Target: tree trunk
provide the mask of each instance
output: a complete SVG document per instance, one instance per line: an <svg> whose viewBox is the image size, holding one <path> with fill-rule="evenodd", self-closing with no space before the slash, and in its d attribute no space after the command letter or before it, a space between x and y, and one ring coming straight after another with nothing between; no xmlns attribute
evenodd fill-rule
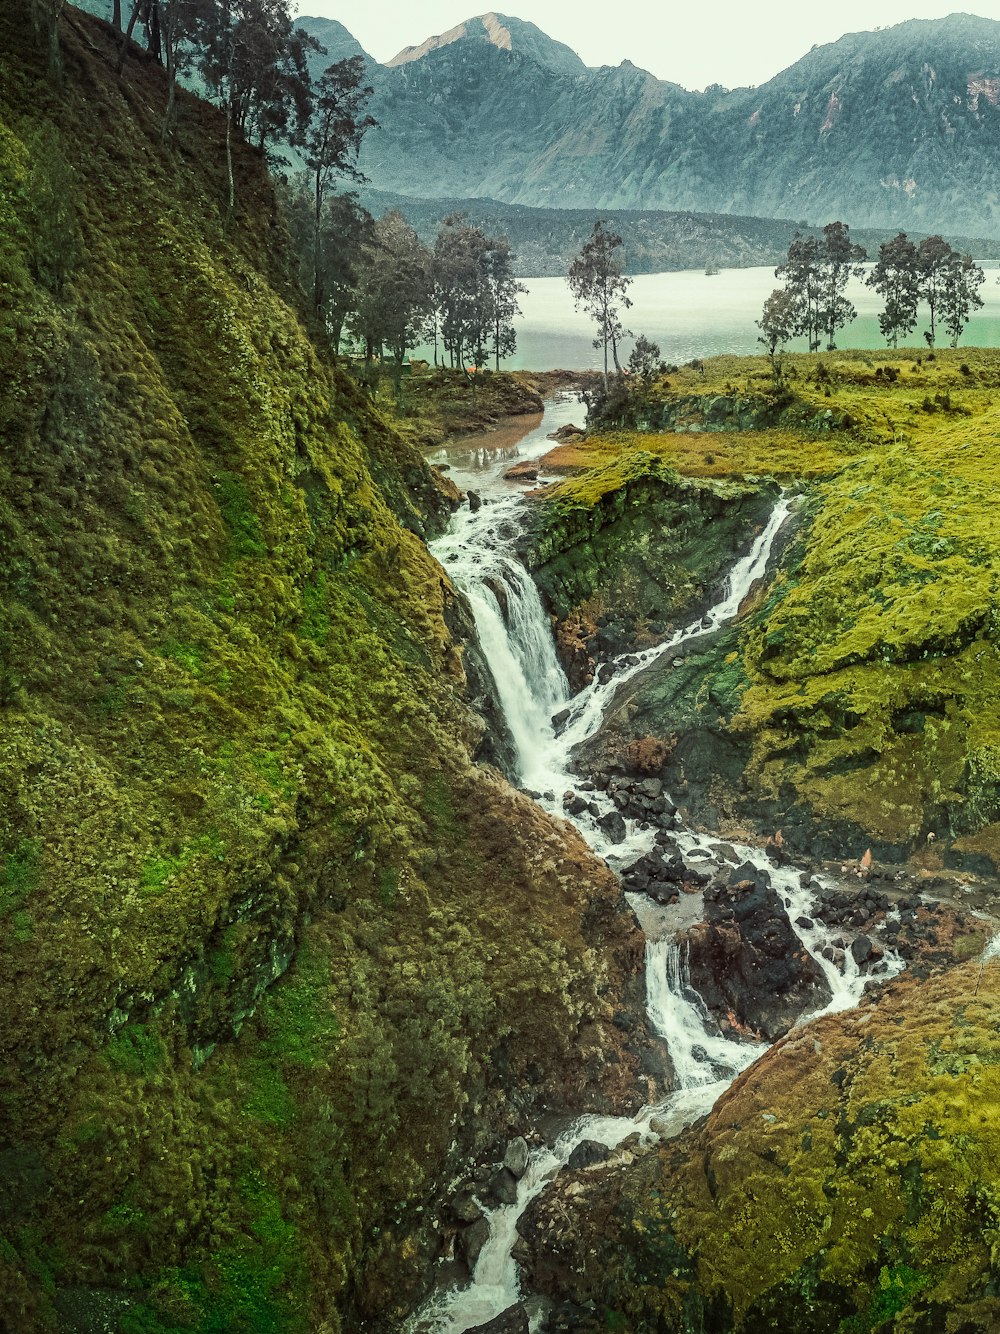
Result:
<svg viewBox="0 0 1000 1334"><path fill-rule="evenodd" d="M622 373L617 350L617 339L612 335L611 343L612 349L613 361L615 368L616 374L620 377Z"/></svg>
<svg viewBox="0 0 1000 1334"><path fill-rule="evenodd" d="M226 101L226 130L225 139L228 197L227 218L231 217L234 209L235 197L235 187L232 148L232 98L230 85Z"/></svg>
<svg viewBox="0 0 1000 1334"><path fill-rule="evenodd" d="M115 71L118 75L122 73L129 45L132 39L134 29L139 16L142 0L134 0L127 27L122 39L119 50L119 55Z"/></svg>
<svg viewBox="0 0 1000 1334"><path fill-rule="evenodd" d="M122 21L121 0L113 0L113 10L112 23L116 30L121 31L122 27Z"/></svg>
<svg viewBox="0 0 1000 1334"><path fill-rule="evenodd" d="M606 334L603 340L604 362L604 384L605 392L607 392L609 385L608 354L608 338Z"/></svg>
<svg viewBox="0 0 1000 1334"><path fill-rule="evenodd" d="M161 141L165 144L172 135L173 131L176 109L176 44L172 17L168 22L165 34L166 66L166 73L168 89L167 100L161 136Z"/></svg>
<svg viewBox="0 0 1000 1334"><path fill-rule="evenodd" d="M321 169L317 168L314 183L314 234L313 241L314 285L313 297L315 318L318 325L323 322L322 317L323 299L321 269L321 219L323 198Z"/></svg>
<svg viewBox="0 0 1000 1334"><path fill-rule="evenodd" d="M162 64L162 38L160 22L160 11L159 0L152 0L150 11L147 48L158 64Z"/></svg>

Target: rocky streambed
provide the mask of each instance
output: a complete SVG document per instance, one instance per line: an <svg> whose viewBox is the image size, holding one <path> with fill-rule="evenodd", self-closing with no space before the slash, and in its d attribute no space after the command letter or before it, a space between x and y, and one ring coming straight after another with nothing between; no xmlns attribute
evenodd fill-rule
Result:
<svg viewBox="0 0 1000 1334"><path fill-rule="evenodd" d="M926 901L907 870L880 868L865 851L838 867L791 858L780 833L768 840L718 836L692 825L683 787L663 783L669 743L649 735L618 751L608 769L595 762L603 727L623 689L659 663L683 664L687 649L726 626L765 571L787 525L790 504L780 497L711 604L698 606L694 620L653 644L591 662L574 695L558 660L548 617L514 553L524 533L519 481L546 481L537 466L551 417L522 445L526 468L505 460L476 475L473 500L436 552L470 602L506 732L516 780L545 808L570 820L616 871L646 934L647 1023L661 1042L644 1037L645 1105L632 1117L589 1116L562 1127L524 1126L454 1183L442 1205L443 1287L407 1326L412 1331L605 1329L605 1307L621 1312L622 1328L687 1329L681 1286L718 1329L738 1328L742 1315L731 1293L702 1294L690 1254L659 1219L657 1254L646 1256L632 1190L656 1197L666 1155L684 1154L706 1113L716 1118L737 1089L747 1089L754 1061L780 1061L784 1046L802 1047L809 1017L847 1013L863 998L874 1005L873 984L899 974L906 960L919 977L982 947L990 929L959 909ZM621 1294L654 1285L661 1296L636 1303ZM614 1021L627 1030L637 1017L623 1012ZM778 1113L761 1111L763 1126L777 1123Z"/></svg>

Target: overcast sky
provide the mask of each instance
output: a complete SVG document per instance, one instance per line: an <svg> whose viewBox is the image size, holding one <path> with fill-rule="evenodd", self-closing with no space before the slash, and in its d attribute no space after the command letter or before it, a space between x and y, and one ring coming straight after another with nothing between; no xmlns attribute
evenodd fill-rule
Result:
<svg viewBox="0 0 1000 1334"><path fill-rule="evenodd" d="M993 17L997 0L980 0L964 7L957 0L835 0L831 3L813 5L794 0L716 0L670 6L663 0L631 0L628 4L594 3L589 0L506 0L499 10L533 22L550 36L572 47L590 65L619 64L625 57L663 79L699 89L716 82L732 87L763 83L816 45L832 41L847 32L890 26L910 18L939 18L958 9ZM384 62L408 45L415 45L489 9L476 8L476 0L378 0L349 5L338 0L299 0L298 13L338 18L376 59Z"/></svg>

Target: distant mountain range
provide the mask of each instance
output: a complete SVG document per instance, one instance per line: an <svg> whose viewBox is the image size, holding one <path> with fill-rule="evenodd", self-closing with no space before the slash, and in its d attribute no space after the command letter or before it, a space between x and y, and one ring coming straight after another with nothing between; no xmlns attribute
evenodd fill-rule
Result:
<svg viewBox="0 0 1000 1334"><path fill-rule="evenodd" d="M803 219L815 224L842 217L853 226L1000 237L1000 22L968 15L909 21L886 30L852 34L814 50L763 86L729 91L717 85L699 93L662 81L630 63L593 69L530 23L491 12L405 51L383 66L369 58L369 76L376 90L372 110L381 126L365 140L361 164L375 189L423 197L482 198L546 208L664 210ZM331 20L301 19L302 25L322 38ZM349 34L338 25L338 43L326 42L338 57Z"/></svg>
<svg viewBox="0 0 1000 1334"><path fill-rule="evenodd" d="M375 91L371 108L380 126L365 137L361 158L369 207L398 206L424 235L443 213L464 207L473 218L509 233L527 273L561 272L597 213L615 212L631 270L768 263L783 252L794 229L842 218L857 232L895 231L981 238L968 244L978 259L995 258L1000 231L1000 22L964 14L849 35L809 53L760 88L685 90L624 61L619 67L588 68L574 52L527 21L490 12L404 50L383 66L371 57L343 24L327 17L298 20L328 51L310 60L316 74L334 60L361 54ZM109 18L112 0L81 0L83 7Z"/></svg>

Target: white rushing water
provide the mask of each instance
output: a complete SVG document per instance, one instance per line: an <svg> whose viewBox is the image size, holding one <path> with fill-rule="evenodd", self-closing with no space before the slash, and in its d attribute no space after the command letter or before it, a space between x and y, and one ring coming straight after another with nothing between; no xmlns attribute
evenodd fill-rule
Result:
<svg viewBox="0 0 1000 1334"><path fill-rule="evenodd" d="M481 510L462 509L432 549L471 604L480 640L516 748L520 780L553 813L563 817L562 794L576 784L570 768L574 750L596 733L623 683L735 617L750 590L764 575L774 542L789 513L791 501L783 496L748 551L732 568L718 602L704 615L656 647L633 656L637 661L618 667L610 681L590 685L573 699L555 652L550 622L533 581L514 553L524 505L522 486L502 478L513 460L512 450L496 456L482 450L449 459L454 481L484 498ZM675 1134L711 1108L735 1077L763 1053L766 1045L734 1041L721 1033L689 979L685 952L668 929L660 936L646 929L646 1005L651 1026L667 1043L679 1088L664 1101L629 1117L582 1116L553 1143L532 1152L514 1204L486 1211L491 1233L477 1260L471 1284L435 1293L407 1324L408 1334L459 1334L500 1314L520 1299L518 1268L512 1254L519 1217L585 1138L614 1148L637 1131L643 1136ZM832 997L821 1013L843 1010L858 1003L866 981L848 950L841 969L821 953L836 934L811 916L813 890L803 887L795 867L775 867L760 848L717 842L680 828L673 835L685 859L709 856L766 870L787 911L793 932L821 967ZM605 794L590 791L587 795L601 814L584 813L573 820L590 846L614 865L626 866L651 847L655 831L628 820L625 842L612 844L597 821L614 806ZM537 459L551 448L548 432L581 415L576 399L563 399L549 405L541 426L521 440L516 458ZM568 706L571 712L560 735L555 734L551 716ZM888 973L900 971L900 961L887 954ZM637 896L629 896L641 919L645 916Z"/></svg>

